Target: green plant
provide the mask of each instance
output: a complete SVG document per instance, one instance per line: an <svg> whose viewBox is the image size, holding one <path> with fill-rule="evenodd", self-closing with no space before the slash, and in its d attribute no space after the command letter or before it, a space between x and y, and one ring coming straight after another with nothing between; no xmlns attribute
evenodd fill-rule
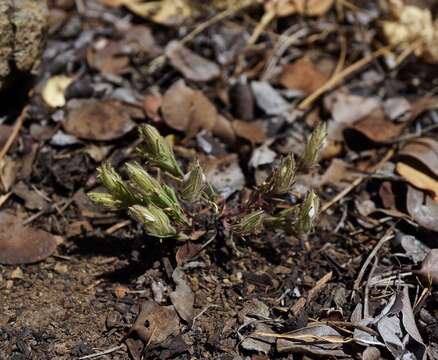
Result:
<svg viewBox="0 0 438 360"><path fill-rule="evenodd" d="M185 239L187 233L191 231L196 214L191 214L189 209L193 209L194 204L212 204L212 217L220 218L230 225L231 231L242 236L260 233L267 228L280 229L289 233L307 233L311 231L319 210L319 198L313 191L309 192L299 205L284 206L284 197L293 190L295 176L298 171L307 171L317 164L319 152L325 137L325 124L319 124L312 134L301 157L296 161L291 154L282 158L278 166L261 186L254 189L250 198L237 216L222 215L218 197L208 182L199 163L195 161L185 174L176 160L172 147L167 140L163 138L155 128L149 125L142 126L139 131L143 143L138 150L148 167L158 169L157 176L152 176L144 167L137 163L129 163L125 165L127 176L126 181L107 163L98 168L98 176L108 193L91 192L89 195L92 200L113 210L126 210L131 217L142 224L146 233L151 236L161 238L171 237Z"/></svg>

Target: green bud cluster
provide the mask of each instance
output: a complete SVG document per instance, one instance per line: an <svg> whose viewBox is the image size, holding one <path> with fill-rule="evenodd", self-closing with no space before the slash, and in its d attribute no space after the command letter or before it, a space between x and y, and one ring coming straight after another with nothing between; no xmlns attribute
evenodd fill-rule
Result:
<svg viewBox="0 0 438 360"><path fill-rule="evenodd" d="M192 224L192 218L187 216L186 205L206 201L213 206L215 216L220 216L219 203L209 200L215 197L214 191L207 181L199 162L192 164L185 175L176 160L172 145L151 125L143 125L139 130L142 143L138 151L147 164L162 171L164 176L154 177L143 166L136 162L125 164L127 179L123 179L110 164L104 164L98 168L98 177L108 192L93 192L89 194L91 200L112 210L120 210L125 209L132 218L142 224L146 233L152 237L166 238L171 237L183 239L186 235L179 233L184 229L188 229ZM280 229L295 233L307 233L311 231L319 210L319 198L313 191L309 192L299 205L278 210L269 204L276 204L279 197L292 193L297 171L310 169L316 165L321 147L325 138L325 125L318 125L310 137L303 153L296 164L292 154L283 157L278 166L261 186L255 190L253 202L244 208L237 218L227 219L231 226L231 231L242 236L260 233L266 227ZM169 181L177 186L170 186Z"/></svg>

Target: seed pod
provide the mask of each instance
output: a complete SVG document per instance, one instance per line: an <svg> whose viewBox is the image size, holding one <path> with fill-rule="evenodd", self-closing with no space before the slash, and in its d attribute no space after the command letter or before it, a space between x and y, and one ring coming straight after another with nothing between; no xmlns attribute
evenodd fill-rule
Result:
<svg viewBox="0 0 438 360"><path fill-rule="evenodd" d="M146 207L139 205L134 205L128 208L128 212L130 216L142 224L144 228L146 233L151 236L163 238L176 236L176 231L174 227L170 224L169 218L163 210L159 208L154 205L150 205Z"/></svg>
<svg viewBox="0 0 438 360"><path fill-rule="evenodd" d="M315 128L311 135L309 140L304 150L300 160L300 164L304 169L308 169L314 166L318 163L319 159L319 154L322 146L326 137L326 123L320 122Z"/></svg>
<svg viewBox="0 0 438 360"><path fill-rule="evenodd" d="M116 199L124 203L131 204L134 200L134 196L132 192L119 175L110 164L106 163L101 166L97 169L99 178L112 196Z"/></svg>
<svg viewBox="0 0 438 360"><path fill-rule="evenodd" d="M108 193L92 192L88 194L89 198L95 203L106 207L113 210L117 210L121 208L122 207L122 203L121 201L116 199L110 194Z"/></svg>
<svg viewBox="0 0 438 360"><path fill-rule="evenodd" d="M174 176L181 178L183 174L176 160L172 147L160 134L156 128L150 125L145 125L139 128L140 135L144 143L138 150L147 161Z"/></svg>
<svg viewBox="0 0 438 360"><path fill-rule="evenodd" d="M320 205L320 201L318 197L314 191L310 191L307 195L301 207L300 212L298 216L298 219L295 225L295 229L298 234L307 234L312 230L314 222L319 212Z"/></svg>
<svg viewBox="0 0 438 360"><path fill-rule="evenodd" d="M295 173L295 162L291 153L289 155L281 159L279 167L273 171L269 178L261 188L261 191L265 193L279 195L284 194L290 191L294 183Z"/></svg>
<svg viewBox="0 0 438 360"><path fill-rule="evenodd" d="M184 175L182 188L181 193L182 197L186 200L192 202L198 201L201 197L203 193L206 186L206 178L199 163L195 163L197 164L191 169L191 171Z"/></svg>
<svg viewBox="0 0 438 360"><path fill-rule="evenodd" d="M259 233L263 227L263 223L265 216L264 210L258 210L246 215L242 217L238 223L232 226L232 230L237 233L241 235L246 235Z"/></svg>
<svg viewBox="0 0 438 360"><path fill-rule="evenodd" d="M161 190L161 186L159 182L150 175L148 173L144 168L137 163L132 164L127 162L126 166L129 177L134 184L137 191L139 191L141 195L145 196L149 196L153 193Z"/></svg>

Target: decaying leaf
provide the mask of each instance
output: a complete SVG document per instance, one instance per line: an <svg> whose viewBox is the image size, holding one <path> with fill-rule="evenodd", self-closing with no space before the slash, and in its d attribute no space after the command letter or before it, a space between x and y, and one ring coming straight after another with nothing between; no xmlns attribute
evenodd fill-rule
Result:
<svg viewBox="0 0 438 360"><path fill-rule="evenodd" d="M302 91L305 96L313 92L319 88L328 80L328 76L319 70L313 62L305 58L300 58L300 59L291 64L286 64L283 69L279 79L279 83L289 89Z"/></svg>
<svg viewBox="0 0 438 360"><path fill-rule="evenodd" d="M24 226L21 220L17 217L8 213L2 212L0 215L0 263L5 264L24 264L37 262L43 260L49 256L55 251L57 244L53 235L45 231L28 226Z"/></svg>
<svg viewBox="0 0 438 360"><path fill-rule="evenodd" d="M391 12L392 18L388 21L382 23L383 32L390 44L397 47L401 50L410 50L427 62L434 64L438 64L438 20L433 20L431 10L427 8L423 9L414 5L407 5L401 0L389 0L388 2Z"/></svg>
<svg viewBox="0 0 438 360"><path fill-rule="evenodd" d="M190 325L192 321L194 316L194 305L195 297L193 292L190 286L187 281L183 272L180 268L176 268L172 274L172 278L176 285L175 291L170 294L170 298L177 312L183 320L184 320Z"/></svg>
<svg viewBox="0 0 438 360"><path fill-rule="evenodd" d="M134 128L135 124L131 119L131 113L128 106L114 100L105 100L86 99L82 100L76 100L72 103L66 119L62 125L65 131L70 134L82 139L107 141L119 138L126 134Z"/></svg>
<svg viewBox="0 0 438 360"><path fill-rule="evenodd" d="M46 83L42 91L42 96L47 105L54 108L64 106L66 102L64 95L64 90L73 82L73 78L63 75L57 75L50 78Z"/></svg>
<svg viewBox="0 0 438 360"><path fill-rule="evenodd" d="M414 139L406 143L400 151L399 154L403 159L417 161L424 165L431 174L435 174L438 178L438 142L431 138L417 138L419 139Z"/></svg>
<svg viewBox="0 0 438 360"><path fill-rule="evenodd" d="M396 166L397 172L411 184L416 187L423 190L429 191L432 195L433 199L438 202L438 180L431 176L419 170L414 167L402 162L398 162Z"/></svg>
<svg viewBox="0 0 438 360"><path fill-rule="evenodd" d="M404 124L399 124L386 120L383 110L379 108L370 113L369 115L355 123L350 129L360 133L372 141L378 143L387 141L398 137L405 126Z"/></svg>
<svg viewBox="0 0 438 360"><path fill-rule="evenodd" d="M343 130L369 114L380 106L380 101L374 97L366 97L350 94L344 91L337 91L325 98L325 107L332 113L333 121L328 122L328 140L343 140Z"/></svg>
<svg viewBox="0 0 438 360"><path fill-rule="evenodd" d="M297 14L309 16L319 16L324 15L332 6L335 0L269 0L265 5L266 11L274 12L278 17L283 17L292 15Z"/></svg>
<svg viewBox="0 0 438 360"><path fill-rule="evenodd" d="M181 44L179 41L172 41L166 46L165 52L172 65L183 74L186 79L197 82L205 82L210 81L220 76L220 67L215 63L200 56Z"/></svg>
<svg viewBox="0 0 438 360"><path fill-rule="evenodd" d="M135 322L130 330L130 333L136 333L138 337L148 344L154 346L161 343L166 340L169 336L177 334L180 332L178 316L173 306L161 306L153 301L147 301L142 304L141 310Z"/></svg>
<svg viewBox="0 0 438 360"><path fill-rule="evenodd" d="M402 291L398 292L384 309L385 313L378 317L377 324L377 328L384 341L387 348L395 358L400 358L424 360L427 358L427 354L426 347L422 339L416 324L412 307L410 302L408 288L404 287Z"/></svg>
<svg viewBox="0 0 438 360"><path fill-rule="evenodd" d="M216 123L218 118L218 114L215 107L201 91L191 89L182 81L178 81L169 88L164 95L161 108L164 120L166 124L174 129L185 132L187 138L191 138L197 134L201 129L212 130Z"/></svg>

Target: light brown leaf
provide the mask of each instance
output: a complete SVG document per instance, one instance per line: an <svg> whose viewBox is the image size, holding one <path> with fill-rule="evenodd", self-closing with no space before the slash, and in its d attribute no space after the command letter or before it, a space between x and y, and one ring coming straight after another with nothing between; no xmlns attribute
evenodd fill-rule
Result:
<svg viewBox="0 0 438 360"><path fill-rule="evenodd" d="M266 135L263 129L259 127L256 123L252 122L248 122L239 120L234 120L232 123L233 129L236 135L241 138L245 139L249 141L253 144L258 143L262 143L266 139Z"/></svg>
<svg viewBox="0 0 438 360"><path fill-rule="evenodd" d="M65 120L62 125L65 131L70 134L82 139L107 141L119 138L126 134L134 128L135 124L131 119L131 112L129 106L114 100L103 100L88 99L84 100L76 100L72 105Z"/></svg>
<svg viewBox="0 0 438 360"><path fill-rule="evenodd" d="M305 58L300 58L300 59L291 64L286 64L283 68L279 81L280 84L289 89L302 91L306 95L313 92L319 88L328 80L328 76L319 70L313 62Z"/></svg>
<svg viewBox="0 0 438 360"><path fill-rule="evenodd" d="M45 231L28 226L24 226L21 220L17 217L13 215L2 212L0 214L0 263L5 264L24 264L38 262L48 257L55 251L57 244L53 235Z"/></svg>
<svg viewBox="0 0 438 360"><path fill-rule="evenodd" d="M170 336L180 332L178 316L173 306L161 306L150 300L143 303L139 314L129 333L135 332L145 343L154 346L163 342Z"/></svg>
<svg viewBox="0 0 438 360"><path fill-rule="evenodd" d="M212 130L216 123L218 118L218 114L215 107L201 91L191 89L182 81L178 81L169 88L164 95L161 108L164 120L169 127L186 133L186 138L191 138L197 134L201 129Z"/></svg>
<svg viewBox="0 0 438 360"><path fill-rule="evenodd" d="M385 115L383 109L379 107L371 112L369 115L353 124L349 129L353 130L360 133L370 140L376 143L380 143L397 138L406 125L404 122L399 124L386 120Z"/></svg>

